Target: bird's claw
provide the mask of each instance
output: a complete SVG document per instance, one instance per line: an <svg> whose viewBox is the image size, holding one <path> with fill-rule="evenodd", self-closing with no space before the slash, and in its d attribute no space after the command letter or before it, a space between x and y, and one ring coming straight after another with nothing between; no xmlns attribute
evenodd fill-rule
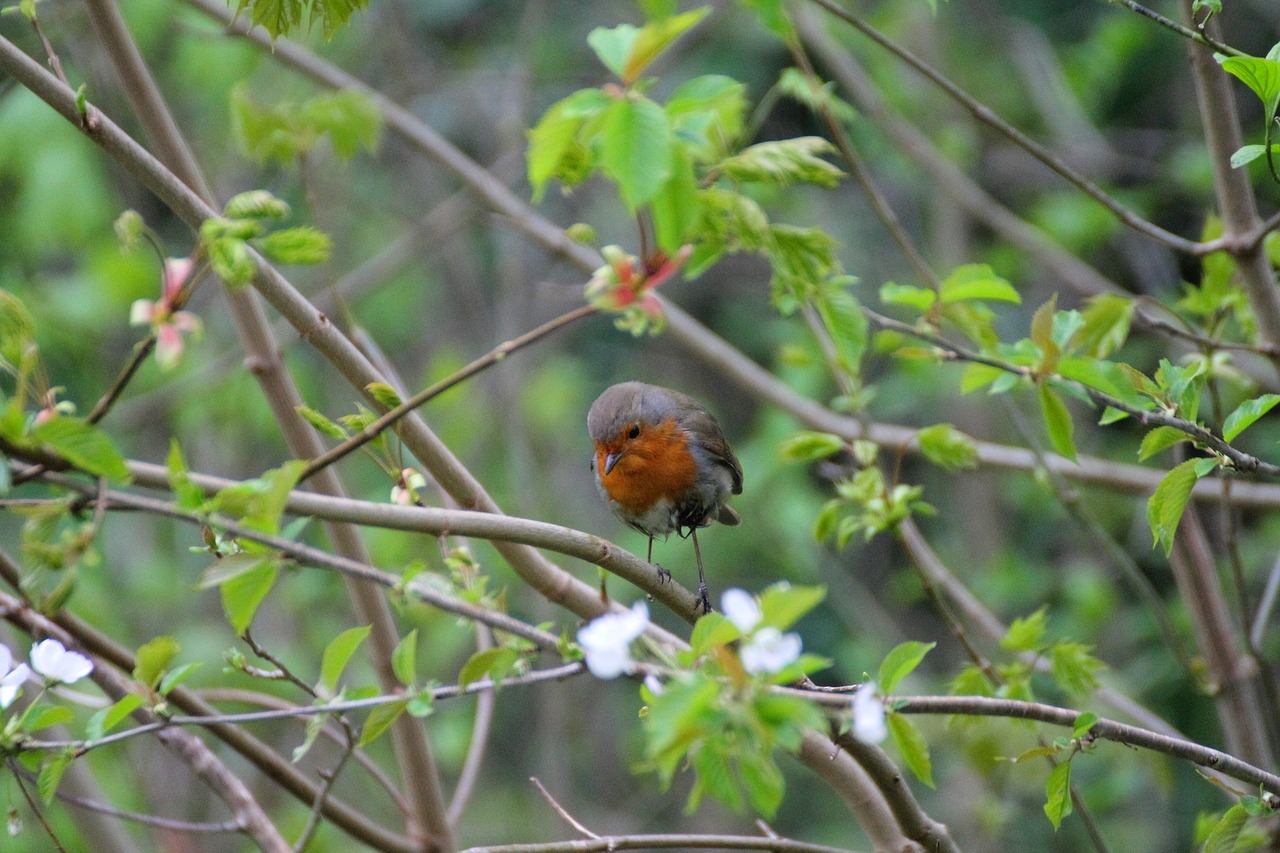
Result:
<svg viewBox="0 0 1280 853"><path fill-rule="evenodd" d="M660 565L654 564L656 571L657 571L658 581L660 585L670 582L672 577L671 573Z"/></svg>
<svg viewBox="0 0 1280 853"><path fill-rule="evenodd" d="M709 598L708 589L705 583L700 583L698 590L698 604L700 605L702 614L705 615L711 612L712 607Z"/></svg>

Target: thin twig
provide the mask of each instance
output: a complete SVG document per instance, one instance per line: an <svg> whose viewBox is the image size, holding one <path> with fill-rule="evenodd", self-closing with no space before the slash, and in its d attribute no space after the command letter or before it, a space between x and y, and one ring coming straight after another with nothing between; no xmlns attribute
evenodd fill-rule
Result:
<svg viewBox="0 0 1280 853"><path fill-rule="evenodd" d="M572 827L585 837L598 840L601 836L593 832L575 818L554 798L537 777L530 777L530 782L534 785L556 813Z"/></svg>

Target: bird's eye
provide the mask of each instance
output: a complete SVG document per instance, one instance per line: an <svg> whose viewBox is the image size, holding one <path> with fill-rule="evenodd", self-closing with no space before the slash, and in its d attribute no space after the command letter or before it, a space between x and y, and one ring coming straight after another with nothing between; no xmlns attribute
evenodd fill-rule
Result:
<svg viewBox="0 0 1280 853"><path fill-rule="evenodd" d="M631 426L627 434L629 439L635 439L639 436L641 431L640 426L637 422Z"/></svg>

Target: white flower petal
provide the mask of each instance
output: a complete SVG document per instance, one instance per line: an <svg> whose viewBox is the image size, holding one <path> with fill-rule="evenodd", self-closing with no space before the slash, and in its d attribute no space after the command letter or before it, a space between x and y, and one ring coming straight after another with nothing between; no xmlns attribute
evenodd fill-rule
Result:
<svg viewBox="0 0 1280 853"><path fill-rule="evenodd" d="M577 640L584 650L588 669L599 678L608 679L617 677L633 667L634 663L629 651L629 644L642 634L649 622L647 605L643 600L635 603L630 611L608 613L597 618L578 631Z"/></svg>
<svg viewBox="0 0 1280 853"><path fill-rule="evenodd" d="M0 709L7 709L16 698L19 690L31 672L26 664L20 664L0 679Z"/></svg>
<svg viewBox="0 0 1280 853"><path fill-rule="evenodd" d="M736 588L730 588L722 596L722 610L724 614L744 635L750 633L760 621L762 616L759 606L753 597L744 590Z"/></svg>
<svg viewBox="0 0 1280 853"><path fill-rule="evenodd" d="M57 640L51 638L42 641L31 649L31 668L47 679L70 684L88 675L93 669L93 663L85 656L67 649Z"/></svg>
<svg viewBox="0 0 1280 853"><path fill-rule="evenodd" d="M6 646L0 644L0 674L9 672L13 665L13 656L11 650Z"/></svg>
<svg viewBox="0 0 1280 853"><path fill-rule="evenodd" d="M758 630L742 648L740 655L744 669L751 674L775 674L797 660L802 648L801 638L795 633L782 634L776 627L769 626Z"/></svg>
<svg viewBox="0 0 1280 853"><path fill-rule="evenodd" d="M877 744L883 741L888 735L883 701L876 696L876 687L874 681L867 681L854 693L852 701L853 709L853 734L858 740L868 744Z"/></svg>

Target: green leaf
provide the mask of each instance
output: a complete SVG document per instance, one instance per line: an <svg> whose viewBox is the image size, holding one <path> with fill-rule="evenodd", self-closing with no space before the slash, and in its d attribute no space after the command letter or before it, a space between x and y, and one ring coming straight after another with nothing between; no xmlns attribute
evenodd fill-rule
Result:
<svg viewBox="0 0 1280 853"><path fill-rule="evenodd" d="M682 35L701 21L710 11L710 7L704 7L650 22L641 28L632 42L627 53L622 73L619 75L625 84L629 85L636 80L653 61Z"/></svg>
<svg viewBox="0 0 1280 853"><path fill-rule="evenodd" d="M33 427L31 437L37 442L46 445L74 466L91 474L119 482L127 481L130 477L124 458L108 435L100 429L79 418L55 416Z"/></svg>
<svg viewBox="0 0 1280 853"><path fill-rule="evenodd" d="M320 681L328 690L331 695L338 691L338 682L351 657L370 632L372 626L358 626L343 631L327 644L322 654L320 673Z"/></svg>
<svg viewBox="0 0 1280 853"><path fill-rule="evenodd" d="M785 781L782 772L769 755L758 752L747 752L738 756L738 774L746 790L748 799L753 809L767 820L772 820L776 814L785 794Z"/></svg>
<svg viewBox="0 0 1280 853"><path fill-rule="evenodd" d="M179 508L186 511L197 511L204 503L204 494L202 489L191 481L186 463L177 439L171 439L169 452L166 458L167 479L171 490L174 494Z"/></svg>
<svg viewBox="0 0 1280 853"><path fill-rule="evenodd" d="M1012 652L1038 652L1043 648L1046 631L1046 621L1047 607L1042 607L1029 616L1016 618L1010 626L1007 632L1000 642L1001 647Z"/></svg>
<svg viewBox="0 0 1280 853"><path fill-rule="evenodd" d="M400 640L392 654L391 661L393 672L403 685L410 686L414 684L416 676L416 652L418 631L414 628Z"/></svg>
<svg viewBox="0 0 1280 853"><path fill-rule="evenodd" d="M950 471L977 467L977 449L973 439L957 429L952 424L942 423L919 430L916 435L921 450L927 458L936 464Z"/></svg>
<svg viewBox="0 0 1280 853"><path fill-rule="evenodd" d="M975 363L970 363L965 366L961 379L960 393L969 393L991 384L1007 373L1001 369L990 365Z"/></svg>
<svg viewBox="0 0 1280 853"><path fill-rule="evenodd" d="M828 281L814 303L837 351L841 367L851 375L858 375L868 342L869 323L858 300L844 287L844 282L853 283L854 279L837 277Z"/></svg>
<svg viewBox="0 0 1280 853"><path fill-rule="evenodd" d="M247 284L253 279L257 268L247 243L242 239L231 237L224 237L206 244L210 262L215 272L230 287L241 287Z"/></svg>
<svg viewBox="0 0 1280 853"><path fill-rule="evenodd" d="M533 199L536 203L542 198L547 182L554 176L562 180L571 175L568 186L578 182L580 170L573 165L575 150L580 147L577 142L578 133L587 121L605 109L613 101L599 89L580 90L551 106L529 133L529 146L526 157L529 183L533 189Z"/></svg>
<svg viewBox="0 0 1280 853"><path fill-rule="evenodd" d="M202 665L200 661L192 661L166 673L159 683L156 691L163 696L167 696L172 690L184 681Z"/></svg>
<svg viewBox="0 0 1280 853"><path fill-rule="evenodd" d="M665 113L657 104L645 97L619 97L604 111L600 128L600 160L602 168L618 185L623 201L632 212L652 199L670 176L672 167L672 137Z"/></svg>
<svg viewBox="0 0 1280 853"><path fill-rule="evenodd" d="M763 591L760 598L760 605L762 616L761 624L784 630L788 629L823 600L826 594L826 587L821 585L807 586L793 586L785 582L772 585Z"/></svg>
<svg viewBox="0 0 1280 853"><path fill-rule="evenodd" d="M789 139L759 143L748 147L718 164L718 170L729 179L745 182L760 182L787 185L801 182L831 188L837 185L845 173L822 157L835 151L831 143L820 137L798 137Z"/></svg>
<svg viewBox="0 0 1280 853"><path fill-rule="evenodd" d="M1203 853L1237 853L1239 840L1251 816L1242 804L1238 803L1227 810L1213 827L1205 841Z"/></svg>
<svg viewBox="0 0 1280 853"><path fill-rule="evenodd" d="M69 750L64 750L53 756L42 765L37 780L37 788L43 802L47 805L51 803L55 796L61 779L66 770L70 766L74 756L73 752Z"/></svg>
<svg viewBox="0 0 1280 853"><path fill-rule="evenodd" d="M791 436L782 442L780 450L784 458L790 461L809 462L835 455L843 450L845 446L844 439L833 434L820 432L804 431Z"/></svg>
<svg viewBox="0 0 1280 853"><path fill-rule="evenodd" d="M290 762L296 764L306 756L313 746L330 718L330 714L316 713L308 716L306 720L304 741L292 751Z"/></svg>
<svg viewBox="0 0 1280 853"><path fill-rule="evenodd" d="M135 710L141 707L143 703L142 697L133 693L128 693L112 704L95 712L89 719L86 725L85 739L90 740L97 740L113 729Z"/></svg>
<svg viewBox="0 0 1280 853"><path fill-rule="evenodd" d="M1238 169L1265 155L1267 151L1267 146L1260 144L1249 144L1242 146L1231 155L1230 162L1233 169ZM1273 157L1280 153L1280 144L1272 143L1271 150Z"/></svg>
<svg viewBox="0 0 1280 853"><path fill-rule="evenodd" d="M905 641L890 651L881 664L876 682L881 693L887 695L892 692L901 679L914 670L929 651L935 647L936 643L924 643L916 641Z"/></svg>
<svg viewBox="0 0 1280 853"><path fill-rule="evenodd" d="M721 613L713 611L698 619L694 626L690 639L690 652L695 657L703 655L716 646L723 645L741 638L742 632Z"/></svg>
<svg viewBox="0 0 1280 853"><path fill-rule="evenodd" d="M409 701L408 699L401 699L389 703L377 706L372 710L367 719L362 730L359 745L365 747L377 740L403 713Z"/></svg>
<svg viewBox="0 0 1280 853"><path fill-rule="evenodd" d="M1223 438L1228 442L1232 441L1241 433L1280 402L1280 395L1274 394L1266 394L1259 397L1243 402L1226 418L1223 428Z"/></svg>
<svg viewBox="0 0 1280 853"><path fill-rule="evenodd" d="M1177 444L1191 440L1189 435L1183 431L1171 426L1159 426L1149 431L1142 440L1138 453L1141 462Z"/></svg>
<svg viewBox="0 0 1280 853"><path fill-rule="evenodd" d="M1063 761L1054 767L1050 774L1046 783L1046 803L1043 809L1056 830L1064 818L1072 813L1073 809L1070 792L1070 784L1071 762Z"/></svg>
<svg viewBox="0 0 1280 853"><path fill-rule="evenodd" d="M818 83L796 67L783 68L776 85L778 91L804 105L818 115L828 112L841 123L850 124L856 120L857 112L854 107L834 94L834 82Z"/></svg>
<svg viewBox="0 0 1280 853"><path fill-rule="evenodd" d="M958 267L942 282L939 295L942 302L947 303L971 300L988 300L1021 303L1020 295L1010 282L996 274L992 268L985 264L969 264Z"/></svg>
<svg viewBox="0 0 1280 853"><path fill-rule="evenodd" d="M1078 461L1073 437L1074 424L1069 411L1065 404L1046 382L1041 382L1037 385L1042 414L1051 446L1060 455L1072 461Z"/></svg>
<svg viewBox="0 0 1280 853"><path fill-rule="evenodd" d="M1049 654L1052 675L1061 687L1071 693L1078 695L1087 695L1099 687L1098 674L1105 666L1100 660L1090 654L1091 647L1080 643L1068 641L1058 641L1051 648Z"/></svg>
<svg viewBox="0 0 1280 853"><path fill-rule="evenodd" d="M1053 328L1056 309L1056 293L1052 298L1037 309L1032 318L1030 330L1030 339L1041 350L1041 358L1037 367L1038 373L1045 374L1056 372L1061 351L1053 336Z"/></svg>
<svg viewBox="0 0 1280 853"><path fill-rule="evenodd" d="M202 590L221 585L262 565L274 561L274 555L252 552L242 552L220 558L203 571L195 588Z"/></svg>
<svg viewBox="0 0 1280 853"><path fill-rule="evenodd" d="M459 688L461 689L487 675L497 686L520 658L518 653L508 647L495 647L475 652L463 666L459 674Z"/></svg>
<svg viewBox="0 0 1280 853"><path fill-rule="evenodd" d="M25 729L29 733L70 722L74 716L70 708L62 705L37 707L33 714L27 717L25 723Z"/></svg>
<svg viewBox="0 0 1280 853"><path fill-rule="evenodd" d="M259 189L243 192L232 197L224 207L223 215L230 219L278 219L286 217L290 212L290 206L284 201L277 198L268 191Z"/></svg>
<svg viewBox="0 0 1280 853"><path fill-rule="evenodd" d="M887 305L901 305L914 308L923 313L932 307L937 298L937 294L932 290L909 285L903 285L892 282L888 282L881 286L879 293L880 301Z"/></svg>
<svg viewBox="0 0 1280 853"><path fill-rule="evenodd" d="M365 390L373 397L376 402L388 409L392 409L396 408L402 404L401 397L395 389L386 383L376 382L365 385Z"/></svg>
<svg viewBox="0 0 1280 853"><path fill-rule="evenodd" d="M1280 62L1270 59L1251 57L1232 56L1221 61L1222 68L1244 82L1260 99L1264 106L1266 124L1270 123L1275 117L1280 96Z"/></svg>
<svg viewBox="0 0 1280 853"><path fill-rule="evenodd" d="M328 235L318 229L308 226L301 226L272 232L257 240L257 246L265 256L278 263L288 265L310 265L326 263L331 257L332 243Z"/></svg>
<svg viewBox="0 0 1280 853"><path fill-rule="evenodd" d="M1096 358L1105 358L1122 346L1127 339L1136 303L1131 299L1113 294L1099 294L1090 298L1081 313L1084 321L1071 340L1071 347Z"/></svg>
<svg viewBox="0 0 1280 853"><path fill-rule="evenodd" d="M897 713L889 713L886 718L886 724L892 739L907 766L918 779L932 789L936 787L932 777L931 762L927 741L917 727L904 715Z"/></svg>
<svg viewBox="0 0 1280 853"><path fill-rule="evenodd" d="M1073 737L1078 739L1086 737L1089 733L1090 729L1099 722L1099 716L1092 712L1082 712L1076 719L1073 725Z"/></svg>
<svg viewBox="0 0 1280 853"><path fill-rule="evenodd" d="M0 289L0 358L16 367L23 359L23 354L35 340L35 323L30 313L21 299L4 289Z"/></svg>
<svg viewBox="0 0 1280 853"><path fill-rule="evenodd" d="M1184 462L1172 469L1160 482L1147 504L1147 519L1153 534L1153 545L1163 543L1166 556L1171 552L1176 530L1198 477L1196 469L1197 460L1192 459Z"/></svg>
<svg viewBox="0 0 1280 853"><path fill-rule="evenodd" d="M171 636L160 636L140 646L135 656L135 666L132 674L134 679L154 689L162 676L181 649L179 642Z"/></svg>
<svg viewBox="0 0 1280 853"><path fill-rule="evenodd" d="M296 411L318 431L328 437L338 440L343 440L349 437L349 432L344 428L318 411L305 405L296 406Z"/></svg>
<svg viewBox="0 0 1280 853"><path fill-rule="evenodd" d="M703 215L698 188L698 181L692 164L683 146L672 146L671 175L651 200L650 205L658 246L669 255L673 255L690 240Z"/></svg>
<svg viewBox="0 0 1280 853"><path fill-rule="evenodd" d="M335 154L342 160L350 160L361 150L372 153L377 150L382 130L382 114L369 94L353 89L344 89L313 96L302 103L298 110L299 122L316 136L327 132ZM346 3L352 0L339 0Z"/></svg>
<svg viewBox="0 0 1280 853"><path fill-rule="evenodd" d="M220 588L223 610L237 635L242 635L252 621L257 609L273 586L278 572L274 559L267 559L259 562L257 566L222 582Z"/></svg>
<svg viewBox="0 0 1280 853"><path fill-rule="evenodd" d="M597 27L587 35L587 42L603 64L618 77L625 80L625 73L629 56L639 35L639 28L629 24L622 24L612 28Z"/></svg>

